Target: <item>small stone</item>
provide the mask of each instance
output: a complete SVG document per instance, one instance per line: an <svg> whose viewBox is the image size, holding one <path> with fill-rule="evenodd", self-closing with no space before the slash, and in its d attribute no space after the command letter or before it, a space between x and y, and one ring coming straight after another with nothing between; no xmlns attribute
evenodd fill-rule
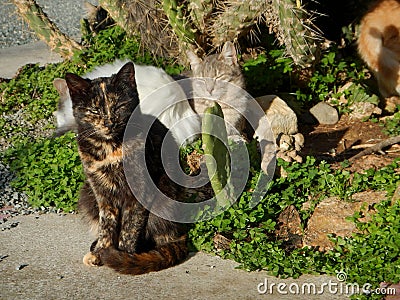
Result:
<svg viewBox="0 0 400 300"><path fill-rule="evenodd" d="M292 151L288 151L287 154L290 158L295 159L295 158L297 155L297 154L296 150L290 150Z"/></svg>
<svg viewBox="0 0 400 300"><path fill-rule="evenodd" d="M21 270L27 266L29 265L27 264L21 264L17 266L16 269L17 270Z"/></svg>
<svg viewBox="0 0 400 300"><path fill-rule="evenodd" d="M330 125L335 124L338 122L339 118L337 110L335 108L324 102L320 102L314 106L310 109L310 113L317 119L320 124L326 124Z"/></svg>
<svg viewBox="0 0 400 300"><path fill-rule="evenodd" d="M299 163L302 163L303 162L303 158L299 155L296 155L294 158L295 161Z"/></svg>
<svg viewBox="0 0 400 300"><path fill-rule="evenodd" d="M391 205L396 205L394 204L398 201L400 201L400 183L399 183L396 189L392 198Z"/></svg>
<svg viewBox="0 0 400 300"><path fill-rule="evenodd" d="M9 256L7 255L1 255L0 258L0 262Z"/></svg>
<svg viewBox="0 0 400 300"><path fill-rule="evenodd" d="M353 104L348 108L352 110L350 114L351 119L352 118L359 119L361 120L369 117L374 114L379 115L382 113L382 110L378 107L372 103L368 102L357 102Z"/></svg>
<svg viewBox="0 0 400 300"><path fill-rule="evenodd" d="M304 142L305 142L304 136L300 133L296 133L298 134L293 135L295 147L296 151L300 151L304 146Z"/></svg>
<svg viewBox="0 0 400 300"><path fill-rule="evenodd" d="M288 150L292 148L293 148L293 138L289 135L285 134L281 134L278 138L278 144L280 149L284 151Z"/></svg>
<svg viewBox="0 0 400 300"><path fill-rule="evenodd" d="M292 158L289 157L286 152L282 151L278 151L276 155L277 158L280 158L284 160L284 161L291 162L293 161Z"/></svg>

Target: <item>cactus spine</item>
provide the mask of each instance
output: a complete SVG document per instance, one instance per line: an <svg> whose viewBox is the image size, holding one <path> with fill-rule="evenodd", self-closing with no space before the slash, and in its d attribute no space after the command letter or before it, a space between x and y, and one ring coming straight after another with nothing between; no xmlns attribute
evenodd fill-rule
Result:
<svg viewBox="0 0 400 300"><path fill-rule="evenodd" d="M179 6L176 0L164 0L163 5L164 11L167 17L168 17L169 23L172 27L175 33L178 37L181 42L185 43L194 43L195 41L194 30L190 26L184 12L184 8L183 4Z"/></svg>
<svg viewBox="0 0 400 300"><path fill-rule="evenodd" d="M272 32L276 35L280 44L285 45L287 54L293 58L295 64L304 67L310 66L315 59L318 46L319 32L313 27L311 15L302 7L301 0L255 0L251 1L235 0L189 0L185 1L177 0L99 0L100 5L107 10L116 23L123 28L130 34L140 36L142 47L158 56L169 58L184 58L185 49L190 48L199 54L210 53L227 41L237 42L242 37L252 37L259 24L267 24ZM83 47L59 31L57 27L49 20L34 0L13 0L20 13L38 35L53 49L65 57L71 57L74 51Z"/></svg>
<svg viewBox="0 0 400 300"><path fill-rule="evenodd" d="M237 41L237 39L247 34L253 27L259 23L262 18L264 12L267 8L267 2L264 0L247 1L235 0L225 3L221 3L219 8L220 10L218 17L214 18L214 22L209 29L209 35L211 35L213 44L218 47L227 41Z"/></svg>
<svg viewBox="0 0 400 300"><path fill-rule="evenodd" d="M124 3L121 3L121 5L117 5L116 1L110 0L99 0L99 5L109 13L111 17L120 27L124 28L126 24L128 16L128 12L127 11Z"/></svg>
<svg viewBox="0 0 400 300"><path fill-rule="evenodd" d="M319 34L317 30L313 29L311 16L303 9L299 0L272 0L273 14L278 16L276 29L277 29L276 35L279 42L285 46L287 54L292 58L295 64L304 67L310 67L315 60L316 51L318 47L317 42L319 38Z"/></svg>
<svg viewBox="0 0 400 300"><path fill-rule="evenodd" d="M200 32L205 32L206 30L207 24L210 18L214 8L212 0L192 0L188 5L188 9L190 13L190 16L194 26Z"/></svg>

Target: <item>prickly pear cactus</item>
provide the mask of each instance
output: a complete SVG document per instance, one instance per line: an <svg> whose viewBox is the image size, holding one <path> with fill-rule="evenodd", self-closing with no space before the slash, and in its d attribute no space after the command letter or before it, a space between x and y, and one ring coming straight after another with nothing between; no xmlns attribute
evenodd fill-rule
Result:
<svg viewBox="0 0 400 300"><path fill-rule="evenodd" d="M211 184L219 204L223 205L228 204L229 198L229 191L223 187L227 187L230 175L230 155L227 146L228 144L227 133L223 116L222 110L219 104L215 103L215 105L206 109L204 113L204 117L202 123L202 139L207 168Z"/></svg>
<svg viewBox="0 0 400 300"><path fill-rule="evenodd" d="M169 58L173 57L176 58L180 54L179 41L179 37L175 32L173 27L169 24L169 20L164 11L164 3L160 0L99 0L99 4L102 5L106 2L114 5L114 7L109 9L115 10L117 15L121 21L116 23L126 30L128 34L140 36L142 47L157 56ZM114 18L113 14L110 15Z"/></svg>
<svg viewBox="0 0 400 300"><path fill-rule="evenodd" d="M257 40L257 29L259 24L266 24L275 35L280 43L285 46L288 55L293 58L295 64L304 67L310 66L315 59L318 46L319 31L313 29L312 18L302 5L301 0L254 0L250 1L236 0L185 0L98 0L99 4L110 14L113 20L129 34L140 36L142 47L157 56L168 58L178 58L182 64L186 61L184 52L189 48L199 55L211 53L228 41L239 42L239 38L245 37L253 41ZM82 49L80 45L58 30L48 19L34 0L13 0L22 15L41 38L47 42L50 46L65 57L70 57L76 49Z"/></svg>

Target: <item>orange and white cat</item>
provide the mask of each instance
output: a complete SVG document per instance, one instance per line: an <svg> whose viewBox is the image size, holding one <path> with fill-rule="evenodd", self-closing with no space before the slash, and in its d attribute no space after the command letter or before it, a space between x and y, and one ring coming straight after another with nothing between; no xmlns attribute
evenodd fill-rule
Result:
<svg viewBox="0 0 400 300"><path fill-rule="evenodd" d="M378 0L371 8L362 19L360 26L360 34L358 40L358 50L362 58L374 73L377 79L380 93L386 100L386 109L393 110L395 104L400 104L400 100L398 96L400 96L400 0Z"/></svg>

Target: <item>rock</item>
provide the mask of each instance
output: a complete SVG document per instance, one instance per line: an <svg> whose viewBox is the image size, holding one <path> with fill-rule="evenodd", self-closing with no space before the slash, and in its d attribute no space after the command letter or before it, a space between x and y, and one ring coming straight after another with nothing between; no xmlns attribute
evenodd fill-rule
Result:
<svg viewBox="0 0 400 300"><path fill-rule="evenodd" d="M367 221L370 214L375 211L371 208L372 205L378 203L386 198L386 192L378 191L367 191L353 195L352 200L357 202L347 202L336 197L331 197L324 200L318 204L308 222L303 241L303 245L317 247L322 251L332 249L333 243L328 239L327 235L332 234L343 237L350 237L356 230L356 225L352 222L345 219L348 217L353 216L354 212L359 211L364 202L367 204L367 209L362 212L367 216L360 221Z"/></svg>
<svg viewBox="0 0 400 300"><path fill-rule="evenodd" d="M213 240L214 248L219 252L223 250L229 250L230 248L230 246L231 240L222 235L218 233L217 232L214 236Z"/></svg>
<svg viewBox="0 0 400 300"><path fill-rule="evenodd" d="M359 120L364 119L369 117L373 114L381 115L382 111L379 107L378 107L372 103L368 102L356 102L349 106L349 109L353 110L350 114L350 118L361 119Z"/></svg>
<svg viewBox="0 0 400 300"><path fill-rule="evenodd" d="M379 288L380 288L382 293L382 291L386 291L386 295L384 298L384 300L399 300L400 290L400 285L399 283L395 283L381 282ZM390 290L390 294L389 292Z"/></svg>
<svg viewBox="0 0 400 300"><path fill-rule="evenodd" d="M303 233L301 225L301 219L298 211L293 205L289 205L281 212L278 218L275 233L276 237L284 241L283 247L284 246L286 250L291 250L295 248L302 248L302 239Z"/></svg>
<svg viewBox="0 0 400 300"><path fill-rule="evenodd" d="M293 136L294 140L295 148L296 151L300 151L304 146L304 140L305 142L304 136L300 133L298 133Z"/></svg>
<svg viewBox="0 0 400 300"><path fill-rule="evenodd" d="M288 106L284 100L275 95L267 95L259 97L255 99L265 112L275 137L276 139L280 133L291 135L298 133L297 117L293 110Z"/></svg>
<svg viewBox="0 0 400 300"><path fill-rule="evenodd" d="M291 162L294 160L298 162L302 162L302 158L296 153L301 150L304 145L304 138L300 132L298 134L297 117L293 110L287 105L285 101L275 95L268 95L256 98L257 102L265 112L278 147L276 154L276 158L281 158L287 162ZM256 131L256 136L258 137L263 136L263 128L260 124ZM286 172L277 168L276 173L280 176L286 176ZM262 166L271 160L269 156L262 158ZM270 149L266 149L265 153L271 152ZM262 170L266 170L264 166Z"/></svg>
<svg viewBox="0 0 400 300"><path fill-rule="evenodd" d="M386 112L393 113L396 111L396 108L399 104L400 106L400 96L395 96L388 97L384 99L383 103L384 105L384 109Z"/></svg>
<svg viewBox="0 0 400 300"><path fill-rule="evenodd" d="M277 143L280 149L284 151L289 150L293 148L294 148L294 140L291 135L285 134L280 134L277 139Z"/></svg>
<svg viewBox="0 0 400 300"><path fill-rule="evenodd" d="M317 119L320 124L331 124L329 125L335 124L338 122L339 118L337 110L335 108L324 102L320 102L314 106L310 109L310 113Z"/></svg>

